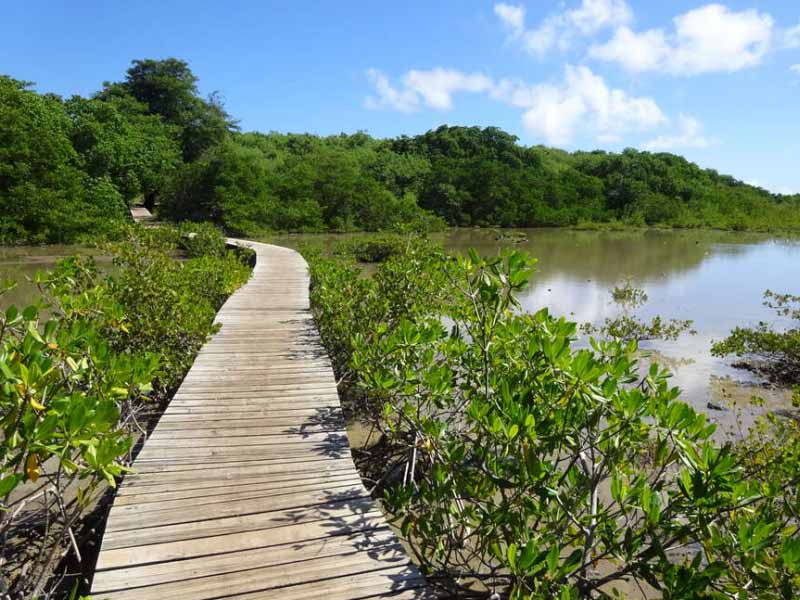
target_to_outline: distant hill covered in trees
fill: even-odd
[[[713,227],[742,230],[800,230],[800,196],[777,195],[667,153],[639,152],[570,152],[541,146],[525,147],[514,136],[496,128],[443,126],[418,136],[376,140],[363,132],[323,137],[308,134],[242,133],[217,96],[200,97],[196,78],[184,60],[135,60],[122,81],[106,83],[91,98],[65,98],[33,91],[30,84],[0,75],[0,239],[3,243],[72,241],[109,232],[126,219],[128,205],[143,202],[171,220],[210,220],[236,235],[255,235],[265,231],[381,230],[401,225],[427,229],[449,226],[571,226],[614,221],[636,226]]]

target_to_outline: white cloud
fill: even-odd
[[[419,107],[419,99],[413,91],[408,89],[400,90],[393,87],[386,76],[380,71],[376,69],[368,69],[367,75],[375,90],[376,95],[367,97],[365,103],[366,107],[375,110],[385,108],[391,109],[406,113],[415,112]]]
[[[513,105],[524,109],[523,124],[529,131],[542,136],[550,144],[569,144],[580,130],[604,142],[618,141],[623,133],[631,131],[645,131],[667,122],[667,119],[655,101],[646,97],[632,97],[622,90],[609,88],[603,78],[595,74],[588,67],[567,65],[564,80],[560,85],[547,84],[527,85],[521,82],[502,80],[492,91],[492,96]]]
[[[626,27],[617,29],[612,39],[605,44],[592,46],[589,53],[592,57],[603,60],[618,62],[629,71],[639,72],[659,69],[670,52],[670,48],[666,41],[663,31],[659,30],[651,30],[641,33],[637,33]]]
[[[660,71],[678,75],[687,75],[710,72],[732,72],[759,64],[770,47],[774,23],[771,16],[752,9],[735,12],[720,4],[708,4],[673,18],[674,32],[670,34],[661,29],[653,29],[642,32],[636,32],[625,26],[619,27],[610,41],[605,44],[592,46],[589,52],[591,56],[598,59],[620,63],[626,69],[634,72],[649,71]]]
[[[593,73],[588,67],[566,65],[564,80],[560,84],[544,83],[531,85],[521,81],[505,79],[497,82],[482,74],[468,74],[452,69],[410,70],[403,76],[401,85],[395,87],[381,71],[373,69],[366,72],[376,93],[366,99],[365,106],[372,109],[391,109],[407,113],[414,112],[424,107],[445,110],[452,109],[453,95],[458,92],[486,93],[489,97],[523,110],[522,121],[526,129],[542,137],[550,144],[569,144],[579,132],[603,142],[619,141],[624,133],[632,131],[646,131],[669,121],[652,98],[631,96],[622,90],[609,88],[603,78]]]
[[[703,133],[703,125],[696,119],[687,115],[681,114],[678,118],[678,126],[677,130],[674,134],[659,136],[643,144],[643,149],[656,151],[665,150],[669,150],[677,148],[706,148],[718,142],[715,139],[706,137]]]
[[[784,31],[782,36],[783,46],[788,49],[793,49],[800,48],[800,23],[794,27]]]
[[[584,0],[579,8],[565,13],[567,21],[585,35],[591,34],[606,27],[627,24],[632,20],[632,13],[625,0]]]
[[[795,73],[800,74],[800,64],[795,64],[790,66],[790,70]]]
[[[503,3],[499,3],[494,6],[494,12],[514,35],[518,35],[524,30],[525,10],[523,6],[516,6]]]
[[[516,40],[529,52],[540,56],[555,47],[562,50],[568,48],[575,37],[591,35],[605,28],[625,25],[632,20],[632,14],[626,0],[582,0],[580,7],[549,15],[534,29],[525,29],[525,10],[523,6],[498,3],[494,8],[497,15],[509,31],[512,39]]]
[[[442,110],[449,110],[452,106],[452,95],[457,92],[479,92],[488,91],[493,85],[492,80],[482,74],[466,74],[456,70],[437,68],[427,71],[411,70],[404,76],[401,89],[394,87],[384,73],[376,69],[367,70],[367,75],[375,91],[375,95],[367,97],[365,104],[369,109],[391,109],[406,113],[416,112],[422,105]]]
[[[437,68],[429,71],[410,70],[404,78],[404,86],[420,96],[426,105],[436,109],[449,110],[452,106],[452,95],[457,92],[480,92],[489,91],[494,84],[491,79],[481,74],[466,74],[450,69]]]

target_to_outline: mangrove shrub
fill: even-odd
[[[514,296],[530,279],[534,263],[518,251],[485,260],[473,252],[456,261],[412,247],[410,252],[387,259],[372,278],[357,277],[357,271],[312,257],[313,298],[324,340],[342,369],[344,398],[361,400],[350,408],[381,434],[373,445],[356,453],[360,465],[400,528],[429,581],[456,596],[494,598],[612,598],[636,591],[668,598],[791,598],[800,593],[797,495],[780,489],[799,482],[796,463],[770,469],[757,462],[758,453],[715,441],[713,424],[680,399],[680,390],[669,385],[669,372],[655,364],[642,376],[637,365],[636,340],[592,341],[589,348],[573,350],[577,325],[544,311],[521,315]],[[353,292],[366,302],[352,302]]]

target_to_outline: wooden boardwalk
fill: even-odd
[[[143,206],[134,206],[130,208],[130,213],[132,218],[135,222],[147,224],[155,222],[155,218],[147,208]]]
[[[258,598],[303,599],[428,598],[423,581],[362,484],[352,461],[334,377],[309,310],[307,265],[293,250],[259,243],[239,242],[256,250],[257,260],[251,280],[230,297],[216,317],[223,327],[201,350],[195,363],[134,463],[134,472],[125,478],[110,512],[92,588],[92,600]]]

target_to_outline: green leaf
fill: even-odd
[[[789,570],[796,573],[800,567],[800,538],[795,537],[793,538],[787,538],[783,543],[781,547],[781,558]]]
[[[517,545],[512,543],[507,548],[506,556],[508,564],[512,571],[516,571],[517,561],[516,563],[518,549]]]
[[[28,333],[39,343],[44,343],[44,341],[36,327],[33,322],[29,322],[27,329]]]
[[[559,565],[560,549],[558,545],[554,544],[548,552],[546,560],[547,564],[548,571],[551,575],[556,573]]]
[[[14,490],[17,485],[21,480],[22,476],[18,474],[12,474],[0,480],[0,497],[4,497],[9,493]]]
[[[519,431],[519,426],[515,423],[509,428],[508,433],[507,435],[510,440],[513,440],[517,435]]]
[[[533,540],[530,540],[525,546],[523,550],[522,554],[519,560],[519,566],[523,571],[527,571],[532,565],[537,555],[537,547]]]
[[[15,376],[4,360],[0,360],[0,370],[7,379],[11,380],[15,380]]]

